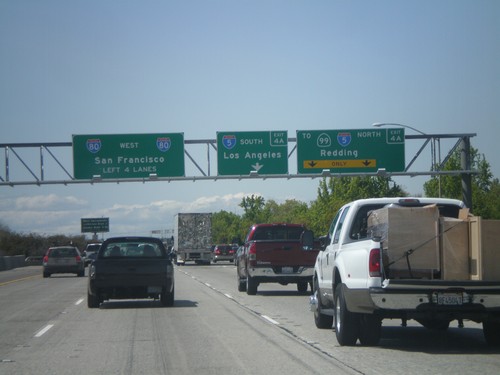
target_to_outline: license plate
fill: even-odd
[[[148,286],[147,288],[147,292],[150,293],[158,293],[158,294],[162,292],[162,288],[159,286]]]
[[[438,305],[462,305],[463,303],[463,298],[462,293],[438,293],[437,296],[437,301]]]
[[[282,267],[282,273],[289,274],[294,272],[293,269],[293,267]]]

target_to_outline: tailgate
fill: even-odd
[[[74,257],[49,257],[47,263],[48,266],[75,266],[77,265],[76,258]]]
[[[165,260],[151,259],[146,260],[130,259],[111,259],[107,260],[101,260],[94,264],[96,269],[96,281],[101,285],[111,286],[114,285],[118,286],[143,285],[162,285],[167,281],[168,266],[169,262]]]
[[[256,265],[261,266],[269,265],[276,266],[287,266],[291,267],[298,266],[314,266],[318,251],[319,250],[304,250],[300,243],[293,241],[288,242],[286,241],[279,241],[275,242],[271,241],[255,241],[256,251]]]

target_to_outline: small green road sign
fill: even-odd
[[[109,232],[109,218],[82,218],[81,221],[81,232],[84,233],[98,233]]]
[[[73,135],[73,155],[74,177],[78,179],[90,179],[98,177],[104,179],[147,178],[152,176],[159,177],[184,177],[184,133],[161,133],[159,134],[134,134],[112,135]]]
[[[288,140],[287,131],[257,131],[253,132],[217,132],[218,175],[247,175],[253,172],[260,175],[273,174],[288,174]]]
[[[399,127],[394,129],[360,129],[336,130],[297,131],[297,165],[299,174],[321,173],[324,169],[337,173],[375,172],[379,169],[394,172],[404,171],[405,166],[404,129]]]

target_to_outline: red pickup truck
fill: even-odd
[[[315,261],[320,247],[315,245],[313,233],[302,225],[296,224],[275,223],[273,224],[256,224],[251,227],[247,235],[242,251],[238,252],[237,261],[237,269],[238,291],[246,291],[248,295],[256,295],[259,283],[278,283],[285,285],[296,282],[298,291],[304,293],[312,283]]]

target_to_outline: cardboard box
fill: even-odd
[[[440,217],[441,243],[441,278],[444,280],[470,280],[469,257],[469,221],[445,217]]]
[[[388,277],[409,278],[432,278],[440,272],[439,244],[439,209],[434,205],[424,207],[388,207],[373,211],[368,219],[368,229],[371,234],[381,238],[384,256],[384,266]]]
[[[470,268],[471,280],[500,281],[500,249],[498,232],[500,234],[500,220],[484,220],[480,217],[474,216],[469,219],[469,246]]]

